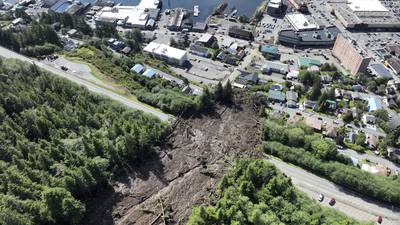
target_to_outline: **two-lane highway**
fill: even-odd
[[[277,159],[272,158],[268,160],[275,165],[280,170],[292,179],[293,184],[299,189],[314,199],[318,199],[318,197],[321,193],[325,195],[325,199],[322,204],[329,207],[328,203],[331,198],[336,198],[336,204],[332,207],[358,220],[367,221],[376,221],[377,216],[383,216],[383,225],[400,225],[400,209],[391,205],[389,205],[377,202],[371,199],[364,198],[350,190],[339,186],[323,178],[317,176],[307,171],[295,166],[286,163]]]
[[[131,99],[124,97],[96,84],[81,78],[75,75],[42,63],[38,61],[34,60],[12,51],[7,49],[3,47],[0,47],[0,56],[11,59],[17,59],[26,62],[30,63],[35,64],[42,69],[50,72],[54,74],[67,79],[87,88],[89,90],[106,96],[127,106],[127,107],[142,111],[146,113],[152,114],[157,117],[164,121],[170,121],[174,117],[153,108],[145,104],[131,100]]]

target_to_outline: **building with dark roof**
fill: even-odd
[[[376,63],[378,64],[371,64],[369,67],[372,73],[377,76],[381,78],[385,78],[389,79],[393,78],[393,77],[390,71],[381,63]]]
[[[254,37],[252,31],[247,30],[239,28],[238,26],[233,26],[229,27],[228,35],[235,38],[237,38],[251,41],[252,39],[253,41]]]
[[[192,54],[204,57],[208,57],[209,53],[209,50],[205,47],[195,44],[191,44],[189,50],[191,54],[192,52]]]
[[[398,75],[399,73],[400,75],[400,60],[399,60],[395,58],[389,58],[385,63],[394,73]]]
[[[315,46],[328,47],[334,45],[336,38],[340,31],[336,26],[332,26],[324,28],[320,28],[312,30],[296,31],[292,29],[281,30],[278,34],[278,39],[280,43],[284,45],[300,47],[305,46]]]
[[[257,84],[258,80],[258,74],[256,73],[252,73],[244,71],[240,71],[239,80],[238,78],[238,83],[245,84]]]
[[[388,45],[386,48],[389,53],[396,56],[400,57],[400,45]]]

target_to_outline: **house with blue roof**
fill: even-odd
[[[131,72],[134,72],[139,74],[143,72],[144,70],[144,66],[140,64],[136,64],[131,68]]]
[[[156,76],[156,74],[157,74],[155,70],[151,68],[149,68],[141,75],[148,77],[148,78],[152,78]]]
[[[368,105],[368,111],[370,112],[375,111],[381,109],[382,109],[382,104],[380,99],[372,97],[370,97],[367,99]]]
[[[269,45],[265,44],[260,47],[260,52],[266,57],[270,59],[275,59],[279,60],[280,58],[280,54],[278,53],[278,49],[277,47],[273,45]]]

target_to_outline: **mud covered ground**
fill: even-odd
[[[113,183],[112,190],[105,191],[95,204],[91,206],[90,214],[84,224],[97,225],[110,225],[115,224],[120,225],[135,224],[139,225],[168,224],[185,224],[193,206],[202,204],[206,205],[211,203],[211,196],[215,191],[216,185],[221,177],[236,159],[244,157],[258,157],[259,153],[255,149],[259,142],[259,120],[258,111],[245,99],[238,103],[236,108],[219,107],[210,115],[199,118],[192,118],[184,120],[180,120],[164,147],[159,150],[157,155],[139,164],[127,169],[125,174],[118,177]]]

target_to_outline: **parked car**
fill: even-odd
[[[331,206],[334,206],[336,202],[335,198],[332,198],[329,202],[330,207]]]
[[[318,200],[320,202],[322,202],[324,199],[324,195],[322,194],[320,194]]]
[[[67,67],[63,66],[61,66],[61,68],[63,71],[67,71],[69,69]]]

